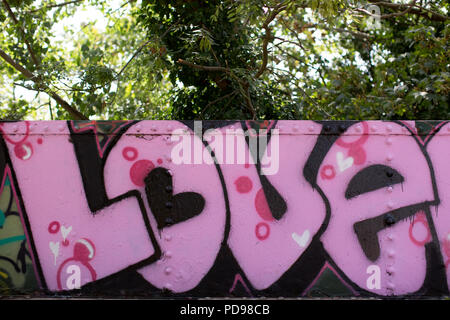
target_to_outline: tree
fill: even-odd
[[[102,118],[114,119],[135,118],[167,118],[167,83],[164,72],[152,73],[158,67],[158,60],[151,52],[150,40],[145,38],[145,34],[137,25],[134,13],[137,9],[137,4],[133,2],[121,4],[115,8],[109,8],[106,1],[68,1],[64,2],[48,1],[44,4],[39,1],[1,0],[0,22],[3,30],[0,34],[0,69],[3,73],[0,100],[3,104],[2,119],[20,119],[26,117],[38,117],[39,111],[45,108],[53,119],[75,119]],[[80,14],[89,16],[94,9],[107,20],[108,25],[104,32],[100,32],[93,21],[85,22],[79,30],[65,22],[82,9],[86,10]],[[27,100],[15,98],[15,91],[21,87],[37,94]],[[53,35],[64,27],[64,37]],[[133,63],[127,63],[133,57]]]
[[[4,11],[0,15],[4,30],[0,35],[0,56],[5,62],[0,67],[7,78],[0,80],[2,89],[12,80],[15,86],[23,86],[49,97],[47,104],[53,104],[54,117],[78,119],[95,118],[119,119],[128,118],[153,119],[431,119],[449,119],[450,74],[449,67],[449,3],[442,0],[389,1],[313,0],[280,1],[260,0],[178,0],[170,1],[156,0],[128,1],[113,10],[100,0],[58,2],[50,0],[43,5],[40,1],[1,0]],[[67,36],[74,44],[70,47],[56,44],[51,37],[51,28],[83,6],[97,8],[111,22],[104,32],[100,32],[92,25],[86,25],[78,35],[69,30]],[[4,115],[19,118],[35,114],[39,104],[14,98],[13,93],[0,89]]]

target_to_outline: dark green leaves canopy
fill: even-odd
[[[55,119],[81,118],[102,119],[448,119],[450,114],[449,3],[445,1],[358,1],[334,0],[276,1],[162,0],[123,1],[113,7],[107,1],[1,0],[0,13],[0,71],[0,110],[3,118],[35,118],[49,115]],[[87,17],[95,10],[108,21],[105,30],[98,30],[93,22],[86,22],[78,29],[67,25],[66,20],[85,7]],[[17,92],[24,88],[36,94],[18,97]],[[64,29],[64,38],[55,38],[54,31]]]

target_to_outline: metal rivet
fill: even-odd
[[[167,241],[171,241],[172,240],[172,236],[168,234],[164,236],[164,239]]]
[[[391,193],[393,192],[393,187],[391,186],[390,185],[387,189],[388,192]]]
[[[393,290],[395,289],[395,285],[391,282],[388,282],[387,284],[387,288]]]
[[[387,157],[388,162],[389,161],[392,161],[393,159],[393,155],[389,154]]]
[[[173,206],[172,202],[166,202],[165,204],[166,208],[172,208]]]
[[[327,126],[324,126],[324,130],[327,132],[328,132],[332,129],[331,128],[329,125],[325,125]]]
[[[395,273],[395,269],[393,267],[389,267],[385,270],[391,275]]]
[[[393,202],[389,201],[387,205],[388,207],[388,208],[392,209],[394,206]]]
[[[357,125],[355,128],[355,129],[359,134],[362,130],[362,129],[361,125]]]
[[[387,177],[391,177],[389,178],[393,177],[394,173],[390,170],[386,172]]]
[[[387,236],[388,240],[393,241],[395,237],[394,236],[393,234],[390,234]]]
[[[392,139],[391,138],[387,138],[386,140],[386,144],[388,145],[392,145]]]
[[[314,131],[314,127],[312,126],[311,126],[307,129],[311,132]]]
[[[136,126],[136,131],[139,132],[141,131],[141,126],[139,125]]]
[[[386,129],[387,129],[388,132],[392,132],[393,130],[393,129],[392,125],[388,125]]]
[[[58,129],[60,130],[58,131],[63,131],[64,130],[64,126],[63,125],[59,125]]]
[[[388,257],[393,258],[395,255],[395,251],[391,250],[388,252]]]
[[[293,131],[296,132],[300,129],[299,128],[298,125],[294,125],[293,127]]]
[[[172,252],[171,251],[167,251],[165,254],[165,257],[170,258],[172,257]]]
[[[166,275],[170,275],[172,272],[172,268],[168,267],[166,267],[164,271],[164,272]]]
[[[372,131],[375,132],[377,131],[377,126],[376,125],[372,125],[371,128]]]
[[[12,129],[13,129],[14,132],[17,132],[18,130],[18,129],[17,125],[14,125]]]
[[[151,128],[152,131],[156,131],[157,129],[155,125],[152,125]]]
[[[340,125],[339,127],[339,131],[341,132],[345,132],[346,131],[346,127],[344,125]]]
[[[384,223],[388,226],[390,226],[396,223],[395,219],[391,214],[387,214],[384,218]]]
[[[166,186],[165,188],[166,192],[170,192],[169,193],[173,191],[173,190],[172,186]]]

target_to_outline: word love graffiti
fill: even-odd
[[[177,297],[232,296],[249,297],[354,296],[442,296],[449,294],[450,223],[450,122],[358,122],[268,121],[203,121],[200,132],[193,121],[53,121],[49,122],[0,122],[0,168],[3,172],[2,187],[8,182],[14,195],[36,277],[42,289],[53,292],[80,291],[87,294],[134,294]],[[202,158],[196,163],[173,161],[174,148],[180,140],[193,142]],[[234,146],[244,146],[243,161],[218,161],[236,157],[239,153],[214,143],[210,134],[235,140]],[[277,158],[276,172],[264,175],[263,165]],[[252,133],[230,136],[233,128]],[[0,227],[5,230],[9,216],[4,216]],[[277,129],[277,138],[262,133]],[[174,139],[171,135],[175,129],[184,139]]]

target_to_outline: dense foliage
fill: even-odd
[[[256,0],[162,0],[122,1],[113,7],[108,4],[113,1],[0,0],[0,72],[0,111],[3,118],[35,118],[49,115],[54,119],[380,119],[448,119],[450,115],[450,32],[449,3],[443,0],[399,1],[306,0],[286,1]],[[94,9],[108,21],[105,30],[98,30],[95,23],[87,19]],[[84,8],[86,17],[81,28],[68,25],[66,20]],[[16,91],[24,87],[35,95],[18,96]]]

